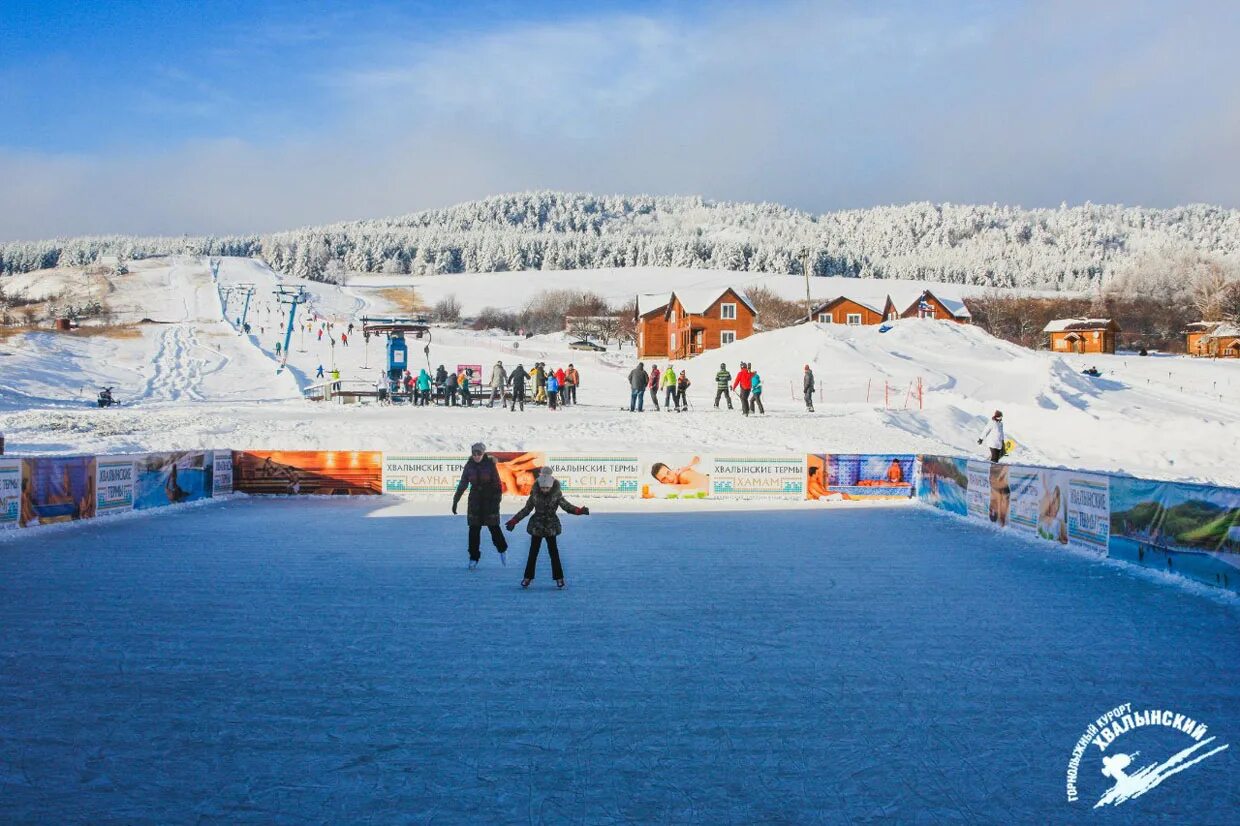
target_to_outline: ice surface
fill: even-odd
[[[1074,743],[1092,719],[1121,703],[1184,711],[1233,747],[1112,814],[1145,822],[1233,823],[1240,800],[1232,756],[1240,738],[1240,645],[1237,603],[986,530],[915,506],[694,512],[692,505],[649,513],[610,513],[603,502],[589,518],[565,517],[566,592],[553,589],[545,556],[530,592],[518,587],[527,536],[519,531],[506,569],[486,543],[480,571],[465,571],[464,519],[426,514],[447,507],[377,499],[243,500],[16,536],[0,544],[0,820],[24,822],[579,822],[1080,822],[1084,815],[1065,801],[1065,770]]]

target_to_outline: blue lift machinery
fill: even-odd
[[[365,317],[361,318],[363,335],[368,343],[371,335],[385,335],[387,339],[387,356],[385,373],[388,379],[389,387],[396,387],[405,370],[409,368],[407,335],[419,340],[425,339],[424,352],[427,356],[429,365],[429,346],[431,338],[430,319],[421,316],[381,317]]]
[[[307,302],[311,296],[302,287],[280,286],[274,292],[277,302],[288,307],[288,314],[287,325],[277,374],[283,370],[287,362],[292,333],[294,328],[296,312],[298,306]]]
[[[238,320],[237,325],[240,332],[248,332],[247,318],[251,299],[255,292],[255,288],[253,284],[247,283],[243,283],[232,286],[232,291],[244,298],[244,303],[241,315]]]

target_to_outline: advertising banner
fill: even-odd
[[[1041,474],[1041,500],[1039,506],[1037,532],[1041,538],[1102,553],[1106,552],[1110,528],[1109,480],[1106,475],[1067,470],[1042,469]]]
[[[13,458],[6,459],[0,456],[0,530],[17,527],[19,522],[22,490],[22,460]]]
[[[139,510],[148,509],[211,498],[213,486],[213,464],[211,451],[173,451],[175,452],[152,453],[137,457],[134,461],[134,508]]]
[[[919,499],[937,508],[962,516],[968,516],[967,495],[969,481],[967,461],[963,458],[931,455],[922,455],[921,460],[921,473],[918,479],[917,495]]]
[[[562,490],[567,496],[635,498],[639,495],[641,481],[642,463],[637,455],[583,455],[549,454],[548,461],[554,475],[560,482]]]
[[[910,455],[876,454],[870,455],[843,454],[812,454],[806,457],[805,499],[907,499],[913,495],[916,456]]]
[[[466,371],[468,380],[472,391],[476,391],[483,386],[483,381],[482,366],[479,364],[458,364],[456,367],[456,375],[459,375],[462,371]]]
[[[1157,567],[1234,590],[1240,590],[1240,489],[1142,480],[1112,475],[1109,481],[1110,530],[1107,555],[1146,566]]]
[[[383,492],[398,495],[451,495],[457,487],[467,457],[454,454],[385,454],[383,469]]]
[[[232,451],[228,450],[214,450],[213,467],[212,495],[217,496],[233,493]]]
[[[533,488],[539,471],[542,467],[548,464],[548,455],[542,451],[502,451],[498,452],[488,451],[489,455],[495,458],[504,496],[527,497]],[[457,478],[459,478],[464,459],[457,469]]]
[[[982,521],[989,521],[991,511],[990,462],[973,459],[968,459],[967,464],[968,487],[966,496],[967,506],[967,516],[971,519]]]
[[[22,494],[19,509],[20,526],[50,524],[90,518],[95,515],[95,496],[96,470],[94,457],[43,457],[22,459]]]
[[[383,455],[376,451],[233,451],[233,487],[235,491],[256,494],[321,495],[376,495],[382,492]]]
[[[806,476],[806,457],[802,455],[788,456],[742,457],[714,457],[710,496],[724,498],[746,498],[802,500],[806,498],[805,488]]]
[[[96,458],[96,516],[130,511],[134,510],[135,492],[135,456],[101,456]]]
[[[642,455],[640,492],[643,499],[704,499],[710,495],[713,461],[687,452],[668,451]]]
[[[1042,500],[1042,477],[1039,469],[1021,466],[1010,466],[1008,472],[1010,491],[1010,502],[1007,526],[1031,534],[1036,534],[1039,520],[1039,510]]]

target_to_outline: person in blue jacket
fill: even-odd
[[[751,411],[755,410],[760,413],[765,414],[765,410],[762,400],[762,393],[763,387],[761,377],[754,366],[750,363],[751,381],[750,404]]]

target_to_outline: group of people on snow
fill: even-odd
[[[488,453],[483,442],[471,445],[471,456],[465,464],[453,499],[452,514],[457,514],[460,500],[468,488],[467,512],[469,569],[474,571],[481,559],[481,530],[486,526],[503,565],[507,564],[508,543],[500,528],[500,512],[503,490],[497,463]],[[545,466],[540,469],[524,506],[503,524],[509,532],[532,513],[527,529],[531,540],[521,586],[526,589],[535,579],[537,560],[541,546],[545,540],[551,561],[553,580],[560,589],[566,585],[557,539],[563,529],[557,511],[562,510],[573,515],[589,515],[589,508],[575,506],[566,500],[550,468]]]
[[[660,411],[659,398],[660,389],[664,394],[663,410],[679,412],[688,409],[687,391],[691,383],[685,371],[681,369],[679,376],[670,364],[662,371],[653,363],[649,372],[645,368],[644,363],[640,362],[629,374],[628,379],[631,388],[629,412],[644,412],[644,401],[647,390],[655,410]]]
[[[691,383],[684,369],[677,374],[671,364],[661,371],[656,363],[647,371],[642,361],[629,373],[630,399],[629,412],[644,412],[644,401],[647,390],[655,410],[660,411],[659,398],[660,389],[664,394],[663,410],[681,412],[689,409],[687,391]],[[762,398],[764,387],[762,377],[751,362],[741,362],[735,378],[723,362],[715,376],[716,384],[715,408],[719,410],[721,402],[726,402],[728,410],[733,410],[732,391],[736,392],[741,404],[742,414],[748,416],[752,413],[766,413]],[[808,412],[814,412],[813,401],[815,381],[812,369],[806,364],[803,371],[803,395]]]

